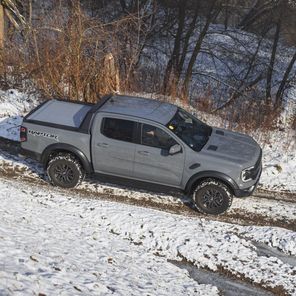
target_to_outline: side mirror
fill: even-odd
[[[169,155],[174,155],[182,152],[182,149],[180,145],[178,144],[173,145],[172,147],[170,147],[169,151]]]

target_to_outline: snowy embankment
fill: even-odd
[[[296,135],[295,131],[286,129],[285,131],[269,132],[268,137],[270,139],[268,143],[262,142],[262,136],[257,130],[253,135],[263,148],[263,171],[259,187],[272,190],[281,191],[281,190],[286,191],[296,192]],[[38,105],[38,100],[33,97],[31,98],[27,95],[14,90],[10,90],[5,92],[0,91],[0,136],[17,141],[19,140],[19,127],[22,121],[22,116],[32,109],[34,106]],[[200,112],[196,112],[198,117],[211,125],[223,127],[222,121],[219,117]],[[189,109],[189,111],[195,112],[197,110]],[[146,97],[150,97],[152,96],[147,94]],[[181,104],[177,100],[176,104]]]
[[[88,199],[79,199],[37,186],[33,187],[20,183],[16,186],[15,182],[0,180],[1,225],[0,230],[0,267],[0,294],[55,294],[64,293],[71,295],[82,293],[87,295],[110,294],[138,295],[142,294],[159,295],[218,295],[218,290],[213,286],[199,284],[191,279],[186,271],[178,268],[166,260],[185,260],[208,270],[223,272],[270,289],[280,287],[292,295],[296,293],[296,267],[275,257],[269,258],[259,255],[254,241],[266,244],[279,250],[284,253],[295,255],[296,245],[296,232],[270,227],[247,227],[206,220],[202,218],[193,219],[142,208],[110,202]]]

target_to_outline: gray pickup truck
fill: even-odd
[[[218,128],[211,127],[202,122],[184,110],[172,104],[144,98],[114,95],[104,97],[96,104],[88,104],[59,100],[48,100],[29,113],[24,119],[20,131],[20,136],[23,153],[42,162],[52,184],[66,188],[75,187],[84,179],[85,175],[100,174],[158,184],[165,188],[174,187],[183,191],[192,198],[197,209],[205,214],[220,214],[226,211],[231,205],[233,196],[240,197],[251,195],[255,189],[260,177],[262,167],[261,163],[262,151],[258,144],[249,136]]]

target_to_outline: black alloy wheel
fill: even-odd
[[[78,185],[84,179],[85,173],[80,163],[73,155],[65,153],[60,153],[52,157],[48,164],[47,169],[47,173],[50,180],[53,185],[65,188],[72,188]]]
[[[232,203],[233,196],[230,192],[229,188],[223,183],[217,180],[209,179],[204,181],[194,190],[193,195],[193,199],[196,209],[202,213],[206,214],[217,215],[222,214],[228,210]]]

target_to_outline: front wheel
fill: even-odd
[[[233,197],[227,186],[222,182],[215,180],[209,179],[200,183],[194,191],[193,194],[193,199],[195,206],[201,213],[214,215],[218,215],[223,213],[227,211],[231,206]]]
[[[53,185],[65,188],[71,188],[75,187],[80,184],[80,183],[84,178],[85,174],[83,169],[79,161],[72,155],[68,153],[59,153],[50,160],[47,167],[47,174],[50,180]]]

